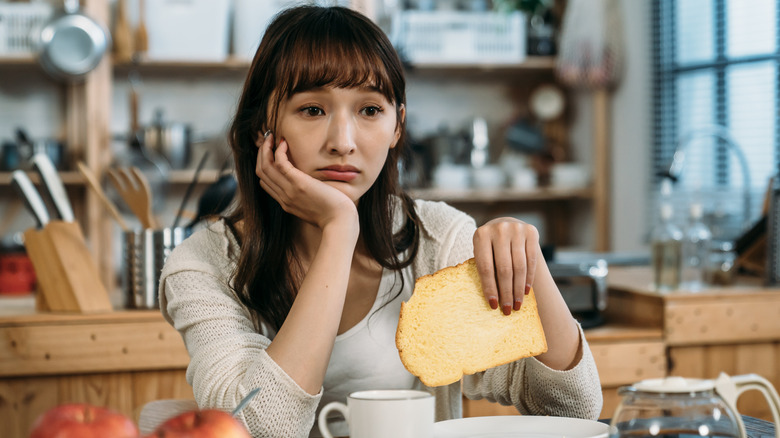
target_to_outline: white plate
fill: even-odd
[[[595,421],[563,417],[535,416],[490,416],[486,417],[474,417],[443,421],[434,424],[434,438],[546,438],[555,437],[578,438],[598,438],[607,437],[609,425]]]

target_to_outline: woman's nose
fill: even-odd
[[[355,142],[355,127],[353,122],[349,116],[341,115],[336,115],[331,121],[329,128],[327,143],[326,145],[328,153],[338,155],[347,155],[353,153],[356,147]]]

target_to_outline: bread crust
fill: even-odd
[[[484,297],[475,262],[473,258],[458,265],[444,268],[434,273],[420,277],[415,282],[414,293],[408,301],[401,304],[400,317],[395,339],[401,361],[409,372],[418,377],[426,386],[433,387],[445,385],[461,380],[462,376],[472,374],[547,351],[547,346],[533,290],[525,296],[521,309],[506,317],[498,310],[491,309]]]

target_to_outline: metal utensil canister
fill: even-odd
[[[177,228],[145,229],[124,232],[124,254],[126,269],[125,277],[126,307],[132,309],[159,309],[158,289],[161,271],[165,261],[172,250],[189,236],[190,231],[182,227]]]

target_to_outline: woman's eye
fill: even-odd
[[[375,106],[370,106],[363,108],[361,111],[364,115],[372,117],[377,115],[382,112],[382,108]]]
[[[317,107],[311,106],[309,107],[305,107],[300,110],[304,115],[309,116],[313,116],[311,117],[322,115],[323,113],[322,109]]]

